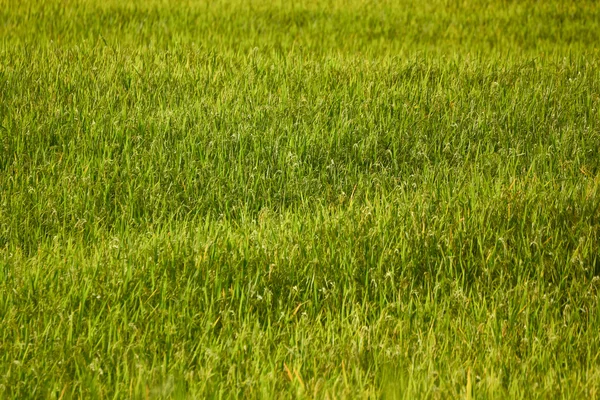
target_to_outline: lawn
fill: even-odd
[[[600,397],[600,7],[597,1],[414,0],[0,0],[0,398],[12,399],[357,398],[417,399],[596,398]]]

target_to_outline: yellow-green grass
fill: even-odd
[[[600,391],[600,7],[596,1],[384,1],[334,0],[228,1],[0,0],[0,398],[597,398]]]

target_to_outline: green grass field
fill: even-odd
[[[436,398],[599,398],[600,392],[600,3],[595,1],[229,0],[0,0],[0,399],[320,398]]]

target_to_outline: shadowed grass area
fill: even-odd
[[[0,398],[596,398],[600,389],[600,68],[600,7],[594,2],[435,2],[334,0],[292,1],[0,1]]]

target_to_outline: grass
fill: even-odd
[[[600,7],[594,1],[376,1],[347,0],[241,1],[0,0],[0,398],[597,398],[600,391]]]

